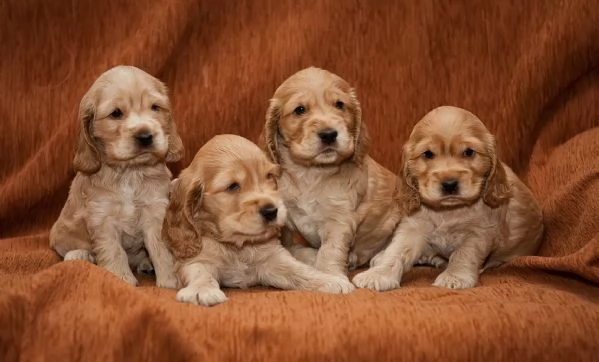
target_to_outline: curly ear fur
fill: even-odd
[[[507,202],[511,196],[511,187],[507,179],[507,175],[503,166],[498,158],[496,144],[493,137],[488,143],[487,151],[490,158],[491,168],[488,176],[487,176],[482,190],[483,200],[487,205],[493,208],[500,206],[502,204]]]
[[[79,112],[78,116],[80,125],[80,130],[78,146],[76,152],[73,162],[75,171],[90,174],[97,172],[101,168],[100,158],[96,143],[93,137],[93,122],[95,118],[95,108],[93,103],[90,99],[90,95],[86,94],[80,102]]]
[[[280,164],[278,153],[279,155],[278,140],[277,142],[278,127],[281,115],[281,107],[275,99],[271,99],[266,115],[266,119],[264,127],[260,136],[260,142],[262,147],[271,161],[277,164]]]
[[[362,122],[362,113],[360,104],[355,89],[350,89],[349,93],[351,104],[350,111],[354,121],[354,152],[353,161],[358,164],[361,164],[364,158],[368,154],[369,146],[369,137],[367,128],[364,122]]]
[[[400,203],[400,208],[404,211],[403,215],[407,217],[419,209],[421,204],[420,195],[418,189],[417,180],[410,174],[408,152],[407,146],[404,145],[402,152],[402,166],[400,174],[398,178],[397,196]]]
[[[162,235],[163,239],[177,260],[184,260],[192,258],[200,253],[202,247],[200,231],[196,228],[198,212],[201,207],[204,186],[201,181],[197,180],[191,183],[187,191],[184,183],[179,179],[174,179],[171,183],[171,188],[170,201],[163,224]]]

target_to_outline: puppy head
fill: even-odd
[[[472,204],[481,198],[491,207],[496,207],[510,198],[510,189],[505,172],[497,156],[495,139],[481,121],[472,113],[456,107],[443,106],[433,110],[423,117],[415,126],[408,141],[404,146],[402,174],[407,197],[411,199],[418,199],[417,204],[422,203],[433,208],[459,207]]]
[[[355,91],[345,80],[334,74],[322,69],[311,67],[297,72],[281,84],[271,99],[262,136],[268,154],[273,162],[280,162],[279,154],[281,146],[285,148],[293,162],[307,166],[318,165],[337,165],[349,159],[359,164],[367,152],[367,130],[361,119],[361,108]]]
[[[93,84],[80,103],[79,116],[81,127],[79,144],[74,161],[75,170],[89,174],[97,172],[102,163],[114,166],[128,166],[151,165],[160,162],[176,162],[182,157],[183,146],[172,118],[166,86],[159,80],[138,68],[130,66],[117,66],[103,73]]]
[[[260,148],[250,141],[242,137],[234,135],[219,135],[211,139],[199,150],[190,166],[181,173],[179,186],[188,188],[185,193],[186,200],[179,203],[186,205],[190,218],[202,234],[209,234],[219,241],[241,245],[246,242],[261,242],[277,237],[286,220],[287,211],[278,192],[276,180],[279,175],[279,166],[271,162]]]

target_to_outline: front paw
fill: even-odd
[[[361,288],[365,288],[370,289],[376,291],[386,291],[396,289],[400,287],[399,279],[395,276],[385,272],[379,271],[373,269],[369,269],[356,275],[352,280],[355,286]]]
[[[472,275],[466,274],[461,274],[459,275],[450,273],[447,271],[445,271],[439,275],[434,282],[432,286],[454,289],[462,289],[471,288],[476,285],[478,281],[477,274]]]
[[[122,280],[134,287],[138,286],[138,281],[133,274],[130,271],[128,272],[117,273],[113,272],[113,274],[114,274]]]
[[[343,276],[344,277],[334,276],[330,276],[326,282],[317,290],[324,293],[343,294],[347,294],[352,292],[355,290],[355,286],[351,283],[347,277]]]
[[[173,274],[168,274],[165,276],[163,275],[157,276],[156,281],[156,286],[160,288],[177,289],[178,287],[178,282],[177,277]]]
[[[152,264],[148,258],[146,258],[140,262],[137,266],[136,270],[138,274],[143,274],[152,275],[156,273]]]
[[[176,299],[177,301],[182,302],[199,305],[206,306],[208,307],[222,303],[228,300],[226,296],[220,289],[216,288],[200,288],[200,289],[189,286],[184,288],[183,288],[177,292]]]

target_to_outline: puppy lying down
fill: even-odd
[[[542,238],[543,228],[541,211],[531,192],[509,167],[498,160],[495,140],[481,121],[473,114],[460,108],[445,106],[431,111],[415,126],[408,141],[404,146],[400,194],[402,202],[410,207],[409,215],[400,222],[389,246],[372,259],[370,269],[355,276],[353,281],[356,286],[380,291],[398,288],[403,274],[411,268],[414,263],[446,267],[434,282],[435,286],[458,289],[474,287],[478,282],[479,273],[490,267],[498,266],[517,257],[536,253]]]
[[[209,306],[224,302],[228,299],[218,286],[246,288],[257,285],[270,286],[283,289],[300,289],[336,293],[348,293],[354,288],[341,277],[325,274],[295,259],[279,242],[280,230],[286,220],[287,211],[277,190],[278,166],[269,161],[261,149],[245,138],[233,135],[219,135],[208,141],[198,152],[190,165],[172,183],[171,197],[162,232],[165,241],[175,257],[177,274],[183,287],[176,295],[178,301]]]
[[[172,176],[165,163],[180,160],[183,148],[170,112],[170,104],[165,84],[142,70],[129,66],[117,66],[105,72],[94,82],[80,103],[79,116],[81,127],[79,142],[74,161],[74,167],[77,173],[71,185],[66,203],[50,232],[50,246],[66,260],[88,260],[96,263],[131,285],[138,283],[130,268],[135,267],[138,272],[155,270],[158,287],[176,288],[177,281],[174,273],[172,256],[160,239],[161,227],[168,202],[169,187]]]

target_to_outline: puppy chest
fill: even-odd
[[[314,247],[319,247],[321,243],[320,233],[323,227],[325,219],[324,210],[323,206],[316,200],[290,200],[285,203],[288,211],[288,217],[292,227],[296,230]]]

